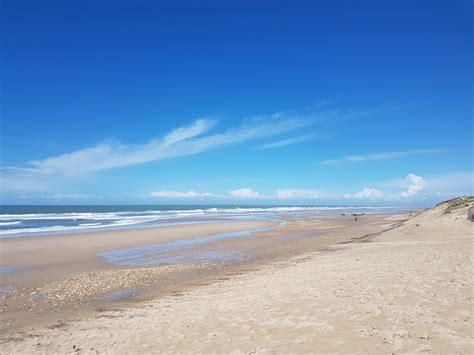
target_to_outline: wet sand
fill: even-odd
[[[0,240],[1,249],[0,264],[14,271],[0,274],[1,316],[4,321],[0,323],[0,332],[29,324],[44,323],[85,312],[97,306],[89,304],[98,296],[118,290],[136,287],[149,286],[152,281],[160,280],[168,283],[187,271],[191,274],[202,273],[207,265],[167,265],[157,268],[123,267],[110,263],[98,255],[100,253],[129,248],[161,245],[182,240],[195,240],[215,234],[276,227],[279,223],[272,221],[226,221],[136,229],[92,232],[57,235],[8,238]]]
[[[117,230],[64,234],[57,234],[45,236],[17,237],[0,239],[0,243],[2,247],[1,264],[11,266],[23,268],[34,268],[52,264],[71,263],[93,259],[95,259],[97,253],[116,249],[163,243],[177,240],[194,238],[218,233],[238,231],[261,228],[268,228],[279,224],[277,222],[265,221],[227,221],[223,222],[214,222],[195,224],[176,225],[152,228]]]

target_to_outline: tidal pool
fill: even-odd
[[[204,263],[220,262],[242,260],[246,257],[245,253],[217,251],[207,251],[193,250],[192,248],[213,242],[251,236],[259,232],[270,230],[274,228],[264,228],[233,232],[222,233],[185,240],[179,240],[169,243],[129,248],[114,250],[96,254],[115,264],[125,266],[156,266],[170,264],[181,264]]]

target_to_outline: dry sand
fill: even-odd
[[[335,245],[324,251],[318,251],[276,263],[214,283],[192,289],[179,297],[167,296],[131,307],[111,310],[73,322],[47,327],[37,327],[15,335],[10,334],[0,339],[2,350],[8,353],[58,352],[111,353],[188,352],[197,353],[233,352],[237,353],[362,352],[382,353],[423,351],[473,353],[473,347],[473,223],[467,220],[467,207],[455,208],[448,214],[444,214],[445,204],[402,223],[383,233],[370,235]]]

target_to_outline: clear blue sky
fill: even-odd
[[[473,193],[472,96],[472,1],[247,1],[164,2],[160,1],[43,1],[3,0],[1,12],[2,32],[2,88],[1,175],[2,203],[31,204],[121,203],[356,204],[428,204],[456,195]]]

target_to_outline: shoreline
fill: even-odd
[[[223,221],[244,220],[274,220],[286,215],[299,214],[333,214],[338,212],[344,212],[348,214],[352,212],[371,214],[397,214],[407,212],[406,208],[383,206],[379,207],[365,206],[263,206],[246,207],[230,206],[224,208],[201,206],[194,208],[188,206],[184,209],[145,210],[133,209],[127,210],[125,205],[122,209],[117,210],[116,206],[110,206],[111,210],[98,210],[92,206],[87,206],[92,212],[87,212],[80,206],[52,206],[58,209],[47,210],[43,213],[6,213],[0,213],[0,239],[20,238],[57,235],[78,234],[94,232],[129,230],[153,228],[187,224],[197,224]],[[47,222],[52,220],[57,221],[52,225]],[[20,227],[12,229],[8,229],[11,225]],[[30,209],[35,206],[23,206]],[[44,208],[48,206],[38,206]]]
[[[219,243],[221,247],[242,247],[242,241],[256,243],[254,247],[262,252],[262,259],[219,269],[215,272],[182,282],[172,283],[145,298],[114,303],[114,307],[97,307],[91,312],[74,314],[43,325],[38,323],[5,333],[0,339],[5,352],[190,352],[254,353],[283,352],[348,352],[352,351],[385,353],[427,351],[469,353],[473,344],[472,296],[472,222],[466,219],[468,207],[450,210],[443,205],[416,215],[363,218],[357,222],[350,220],[293,221],[285,227],[244,240],[229,240]],[[312,230],[325,231],[315,236],[291,237],[292,233],[306,233]]]
[[[0,333],[32,324],[41,324],[67,317],[74,316],[77,312],[85,314],[100,306],[111,307],[99,300],[93,298],[79,299],[54,295],[58,288],[61,292],[97,296],[112,287],[111,291],[118,291],[131,285],[139,287],[156,280],[164,280],[163,286],[169,283],[169,278],[194,278],[209,271],[202,265],[180,264],[153,268],[128,267],[110,262],[99,254],[117,250],[125,250],[138,247],[146,248],[182,241],[198,241],[222,233],[239,233],[243,231],[268,230],[278,227],[279,222],[269,221],[238,220],[167,226],[153,228],[113,231],[106,231],[71,234],[2,239],[0,243],[2,249],[0,264],[4,272],[0,274],[1,316],[7,320],[0,325]],[[92,294],[73,286],[80,281],[85,282],[84,287],[91,287]],[[54,287],[58,282],[69,283],[69,289],[61,286]],[[126,282],[117,282],[122,277]],[[123,272],[128,270],[132,270],[128,274]]]
[[[342,242],[349,242],[353,236],[362,237],[368,233],[379,232],[404,216],[394,215],[384,216],[366,216],[363,221],[355,224],[351,218],[344,218],[321,220],[290,220],[284,226],[271,222],[265,222],[263,226],[269,229],[251,236],[253,238],[241,237],[213,241],[192,248],[188,251],[193,254],[213,252],[217,250],[221,253],[242,253],[248,256],[246,259],[192,264],[188,263],[156,267],[140,268],[114,265],[96,256],[76,262],[64,260],[56,265],[55,270],[45,265],[30,273],[8,274],[8,282],[16,284],[24,297],[14,297],[9,294],[6,300],[4,316],[9,316],[5,325],[0,328],[0,332],[12,333],[35,326],[55,324],[64,320],[81,318],[96,314],[97,310],[105,311],[110,308],[136,306],[144,302],[170,295],[177,295],[199,287],[221,281],[236,275],[259,269],[273,262],[283,261],[311,250],[322,250],[332,245]],[[262,227],[262,221],[252,221],[248,222],[236,221],[230,227],[226,221],[223,225],[212,224],[215,233],[220,228],[240,230],[250,227]],[[183,242],[192,239],[188,225],[181,235]],[[130,236],[129,231],[122,231],[121,237]],[[103,238],[102,242],[110,249],[110,243]],[[115,299],[113,295],[116,291],[123,296]],[[156,244],[157,240],[152,238],[151,245]],[[46,295],[48,299],[41,299],[39,295]],[[51,239],[56,242],[59,237],[55,236]],[[37,237],[36,240],[42,241],[44,237]],[[70,234],[64,238],[70,241]],[[26,241],[22,237],[16,241]],[[104,300],[112,294],[112,299]],[[212,234],[207,225],[208,234]],[[83,239],[88,239],[81,233]]]
[[[113,230],[94,232],[90,231],[78,233],[39,235],[16,238],[5,238],[0,240],[3,249],[2,256],[2,266],[13,266],[28,267],[61,262],[83,260],[85,255],[90,258],[99,253],[116,249],[155,244],[160,244],[182,239],[189,239],[202,237],[211,234],[230,232],[261,228],[271,228],[277,226],[279,222],[267,221],[241,220],[237,221],[223,221],[144,228]]]

